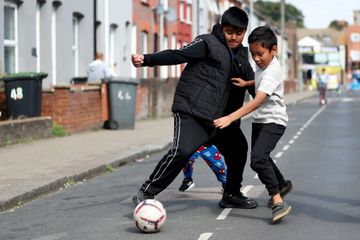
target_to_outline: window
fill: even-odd
[[[171,47],[172,49],[176,49],[176,37],[174,33],[171,38]],[[176,78],[176,65],[171,65],[170,70],[171,68],[170,75],[170,76],[174,78],[175,76]]]
[[[165,11],[169,10],[168,9],[168,0],[162,0],[162,3]]]
[[[184,21],[185,20],[184,15],[184,2],[181,0],[180,0],[179,13],[179,19],[180,21]]]
[[[143,31],[141,34],[142,36],[141,35],[142,44],[141,42],[142,46],[142,51],[140,51],[144,54],[146,54],[147,53],[148,45],[147,46],[148,40],[148,33]],[[145,67],[146,68],[141,68],[142,70],[142,78],[146,78],[148,77],[147,70],[149,70]]]
[[[17,8],[15,4],[7,3],[5,3],[4,6],[4,53],[5,73],[10,73],[17,72]]]
[[[78,76],[79,74],[79,33],[79,18],[75,16],[73,16],[72,23],[72,49],[73,67],[73,72],[74,76]]]
[[[360,33],[351,33],[351,41],[354,42],[360,42]]]
[[[57,79],[57,53],[56,49],[57,41],[57,33],[56,35],[57,30],[56,25],[57,27],[56,18],[57,20],[57,15],[56,13],[58,5],[53,4],[51,16],[51,61],[52,67],[51,71],[52,77],[52,85],[56,85]]]
[[[191,6],[192,5],[188,4],[186,6],[186,22],[190,24],[191,24]]]
[[[360,61],[360,51],[356,50],[352,50],[351,49],[350,54],[351,61],[357,62]]]
[[[168,78],[168,68],[169,70],[168,66],[161,66],[160,69],[160,78],[164,79]],[[164,36],[163,41],[163,47],[164,49],[168,49],[168,40],[167,36]]]
[[[178,64],[176,66],[176,77],[180,77],[181,73],[181,66],[182,65]],[[177,49],[180,49],[181,47],[181,42],[178,42],[177,45]]]

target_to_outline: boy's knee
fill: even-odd
[[[183,148],[178,148],[176,151],[176,155],[178,155],[178,156],[187,160],[189,160],[193,155],[196,151],[196,148],[195,150]]]
[[[257,172],[259,170],[264,166],[265,159],[261,156],[256,155],[252,155],[251,158],[250,166],[253,170]]]

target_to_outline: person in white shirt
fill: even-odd
[[[255,73],[255,80],[245,82],[241,79],[233,79],[234,85],[245,86],[251,84],[255,84],[256,97],[244,106],[226,116],[214,120],[215,127],[222,129],[237,120],[252,112],[253,121],[252,125],[251,150],[251,167],[258,175],[260,180],[266,187],[271,198],[268,205],[272,207],[272,222],[276,223],[289,214],[291,210],[291,206],[282,199],[292,190],[292,182],[284,179],[282,174],[270,156],[271,151],[275,148],[277,143],[285,131],[287,125],[288,119],[284,102],[284,89],[283,82],[281,78],[281,67],[279,62],[276,57],[277,49],[277,38],[273,31],[268,27],[263,26],[254,29],[248,38],[251,55],[257,66],[257,70]]]
[[[322,72],[319,77],[318,85],[320,101],[320,105],[322,105],[326,103],[327,102],[326,97],[326,93],[327,83],[329,79],[329,75],[326,73],[326,69],[324,68],[323,67]]]
[[[104,78],[108,78],[112,76],[110,68],[108,67],[104,61],[104,57],[103,53],[99,52],[96,55],[96,59],[89,64],[87,72],[88,82],[90,83],[99,82]]]

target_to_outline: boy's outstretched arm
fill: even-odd
[[[254,99],[250,101],[245,105],[234,112],[228,115],[214,120],[213,123],[216,128],[218,128],[222,129],[228,126],[233,122],[243,117],[252,112],[262,105],[263,102],[267,99],[268,95],[264,92],[258,91]]]
[[[155,53],[149,54],[133,54],[131,58],[133,65],[136,67],[148,66],[149,67],[167,65],[173,65],[180,64],[193,61],[198,61],[206,58],[208,53],[208,48],[206,42],[198,38],[192,42],[180,49],[168,49],[160,51]]]

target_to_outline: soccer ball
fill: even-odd
[[[149,232],[147,233],[155,232],[159,231],[162,225],[165,223],[166,219],[166,211],[163,206],[160,202],[154,199],[146,199],[138,204],[135,209],[133,215],[137,228],[144,232]]]

